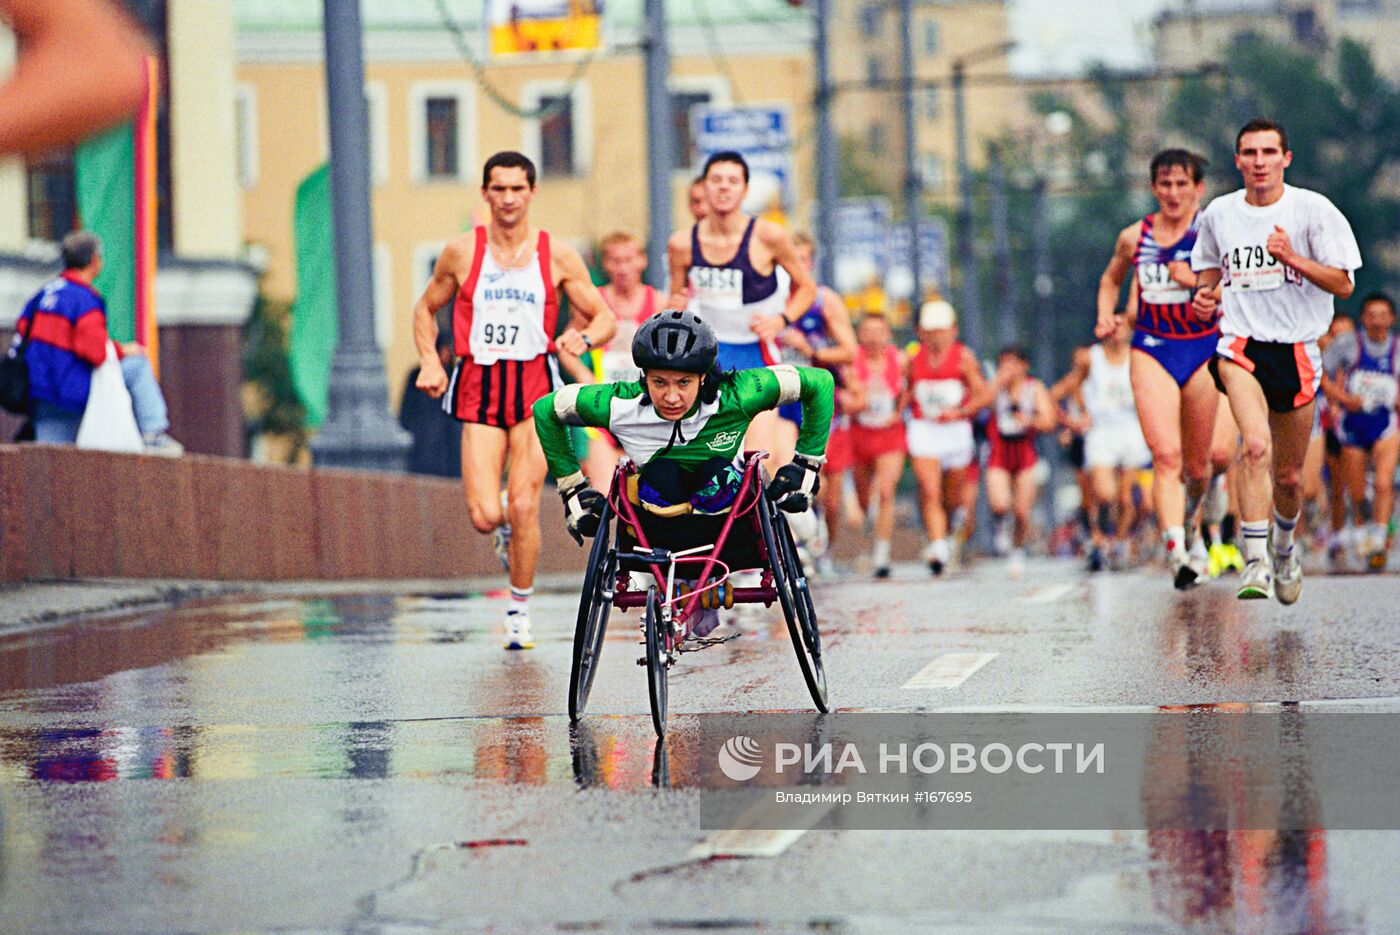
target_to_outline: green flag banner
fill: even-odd
[[[134,130],[131,124],[124,124],[79,144],[75,159],[75,184],[79,214],[83,227],[99,236],[103,243],[103,269],[94,284],[106,299],[108,332],[116,342],[129,342],[135,339],[135,314],[137,263],[135,249],[135,206],[133,196],[135,181]]]
[[[289,361],[293,383],[305,410],[307,428],[319,427],[326,417],[331,363],[338,340],[334,240],[328,165],[323,164],[300,183],[295,196],[294,222],[297,292],[292,308],[289,347]]]

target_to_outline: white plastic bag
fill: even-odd
[[[108,340],[105,362],[92,373],[90,393],[76,440],[77,447],[122,452],[143,452],[144,444],[134,416],[132,400],[125,384],[114,344]]]

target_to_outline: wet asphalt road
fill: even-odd
[[[77,621],[0,640],[0,932],[288,931],[309,932],[745,930],[847,932],[1400,932],[1400,832],[810,832],[775,848],[775,857],[706,857],[694,736],[703,720],[736,711],[807,711],[811,707],[778,612],[744,620],[741,638],[683,659],[671,680],[672,738],[659,750],[652,732],[633,614],[614,618],[586,720],[572,731],[565,712],[575,595],[555,592],[534,598],[536,650],[512,655],[499,650],[500,595],[370,595],[329,599],[205,601],[137,615]],[[1178,596],[1160,572],[1083,577],[1072,564],[1037,563],[1017,582],[988,562],[967,575],[934,583],[910,566],[884,584],[852,578],[818,587],[834,718],[861,711],[1149,709],[1161,705],[1298,702],[1339,709],[1400,711],[1400,577],[1309,578],[1299,607],[1237,603],[1223,583]],[[955,652],[997,654],[955,688],[904,688],[933,658]]]

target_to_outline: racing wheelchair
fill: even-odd
[[[668,671],[682,655],[721,642],[698,637],[691,631],[701,611],[749,603],[780,603],[806,685],[819,712],[829,711],[817,618],[808,584],[786,517],[766,494],[768,475],[762,464],[768,452],[746,452],[739,489],[728,512],[662,517],[637,507],[629,493],[629,482],[639,473],[636,464],[624,456],[615,471],[589,555],[575,630],[569,693],[569,712],[572,722],[583,716],[597,668],[611,609],[643,608],[641,627],[651,712],[657,736],[666,736]],[[745,569],[762,572],[758,587],[734,587],[729,579]]]

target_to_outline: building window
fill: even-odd
[[[429,179],[457,178],[460,172],[458,144],[459,130],[457,100],[451,97],[429,97],[425,103],[425,113],[427,172]]]
[[[923,109],[925,118],[929,120],[938,120],[941,116],[941,98],[937,89],[929,89],[923,92]]]
[[[539,172],[543,175],[567,176],[577,174],[574,152],[575,133],[572,100],[569,95],[547,95],[540,98],[539,105],[543,112],[539,119],[540,153]]]
[[[922,185],[927,189],[942,189],[947,183],[944,160],[939,154],[926,153],[921,156],[920,167]]]
[[[867,82],[872,86],[881,84],[883,80],[883,72],[879,58],[873,54],[866,57],[866,72]]]
[[[588,85],[581,83],[540,82],[526,85],[522,90],[522,103],[528,110],[540,112],[540,116],[524,121],[522,149],[535,163],[542,176],[566,177],[587,175],[591,164],[591,132]]]
[[[923,23],[923,51],[926,56],[935,56],[939,54],[940,44],[940,31],[938,21],[928,20]]]
[[[259,178],[256,91],[251,85],[239,84],[235,92],[235,105],[237,172],[240,186],[245,189],[255,187]]]
[[[880,123],[872,123],[869,128],[868,139],[869,149],[872,154],[877,155],[886,155],[885,151],[887,147],[887,137],[884,125]]]
[[[712,94],[708,91],[681,91],[672,93],[671,97],[677,164],[683,167],[698,166],[698,154],[695,148],[693,119],[697,108],[709,106],[712,102]]]
[[[860,8],[860,29],[864,37],[873,39],[879,36],[883,22],[883,9],[879,4],[869,3]]]
[[[410,180],[415,183],[470,183],[475,162],[474,143],[474,87],[467,82],[434,82],[417,84],[410,89]],[[366,87],[371,137],[371,160],[376,182],[388,180],[387,116],[382,86],[370,82]]]
[[[31,239],[57,242],[77,227],[77,203],[74,170],[74,155],[72,149],[63,149],[30,159],[27,168],[28,219],[28,234]]]

